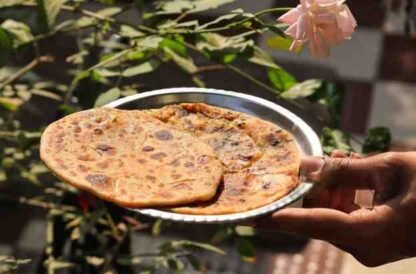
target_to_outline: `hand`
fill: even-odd
[[[316,158],[307,158],[303,160],[302,167],[303,173],[312,180],[317,182],[318,192],[311,195],[304,202],[306,208],[290,208],[281,210],[266,218],[259,221],[257,225],[260,228],[293,233],[330,242],[351,254],[359,261],[367,266],[376,266],[401,259],[416,256],[416,152],[396,153],[392,152],[364,158],[357,154],[353,154],[351,158],[346,157],[342,152],[336,151],[329,157],[324,159]],[[374,207],[370,209],[362,208],[354,203],[356,189],[370,189],[375,190]]]

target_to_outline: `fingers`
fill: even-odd
[[[344,158],[348,156],[343,152],[345,151],[339,150],[335,150],[331,152],[330,157],[337,158]]]
[[[302,160],[301,167],[302,175],[313,181],[322,183],[326,185],[343,184],[363,188],[372,187],[373,180],[377,178],[379,171],[387,167],[382,156],[376,156],[365,158],[361,158],[361,156],[355,155],[354,158],[333,158],[325,157],[327,158],[307,157]]]
[[[334,242],[337,243],[351,243],[356,240],[353,231],[353,221],[350,215],[336,210],[319,208],[308,209],[298,208],[288,208],[275,213],[269,218],[260,220],[256,227],[261,229],[265,229],[281,231],[305,236],[311,238]]]

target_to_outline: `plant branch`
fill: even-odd
[[[274,93],[275,94],[279,94],[281,91],[275,89],[266,84],[247,73],[235,66],[230,64],[228,64],[227,67],[228,68],[234,72],[245,78],[250,81],[263,88]]]
[[[4,82],[0,83],[0,90],[2,89],[7,85],[13,82],[28,72],[41,63],[47,62],[51,62],[53,61],[53,57],[49,55],[44,55],[46,56],[41,56],[38,58],[36,58],[26,65],[5,79]]]
[[[227,68],[223,65],[219,64],[215,65],[204,66],[198,67],[197,73],[202,73],[207,71],[222,70],[226,69]]]

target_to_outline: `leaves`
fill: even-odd
[[[120,35],[125,37],[134,38],[145,36],[145,34],[132,27],[128,25],[122,25],[120,28]]]
[[[333,150],[337,149],[342,151],[346,153],[352,152],[354,150],[351,146],[349,136],[345,133],[340,130],[328,128],[329,127],[326,127],[322,129],[321,136],[321,142],[323,146],[324,151],[326,154],[330,154]]]
[[[274,61],[268,54],[258,47],[254,47],[254,51],[253,56],[248,59],[250,62],[263,66],[276,69],[280,69],[279,68]]]
[[[223,227],[216,232],[212,238],[211,241],[213,244],[217,244],[222,242],[227,239],[232,235],[233,235],[233,230],[230,226],[226,226],[224,227]]]
[[[199,30],[204,29],[210,26],[215,25],[223,21],[228,20],[235,18],[235,17],[241,15],[238,13],[230,13],[232,14],[228,14],[220,16],[214,20],[205,24],[202,25],[196,28],[196,30]]]
[[[274,69],[272,68],[273,69],[268,69],[268,77],[273,86],[274,87],[278,90],[283,92],[291,88],[298,83],[294,76],[290,74],[286,71],[281,68]]]
[[[333,127],[338,127],[340,116],[341,116],[342,106],[341,102],[343,97],[342,94],[343,94],[339,87],[335,84],[327,81],[322,81],[322,85],[319,89],[315,91],[315,93],[308,97],[308,100],[312,102],[317,103],[322,106],[327,113],[327,116],[330,118],[329,125]]]
[[[135,40],[138,47],[141,47],[145,49],[156,49],[160,46],[159,45],[163,40],[163,38],[159,36],[147,36],[141,39]]]
[[[31,259],[17,259],[13,257],[9,256],[5,256],[4,255],[0,256],[0,273],[16,273],[15,271],[22,265],[23,265],[27,264],[31,262]]]
[[[235,229],[236,234],[239,236],[247,237],[254,236],[256,234],[256,230],[252,227],[248,226],[236,226]]]
[[[200,272],[204,272],[206,271],[206,267],[194,256],[190,254],[191,255],[187,255],[186,257],[188,261],[194,270]]]
[[[18,98],[14,98],[0,97],[0,109],[2,108],[6,110],[14,112],[18,110],[19,108],[24,102],[22,99]]]
[[[158,11],[151,15],[174,14],[181,13],[185,12],[192,13],[203,11],[216,8],[222,5],[233,2],[235,0],[200,0],[196,1],[192,0],[178,0],[172,1],[164,1],[159,4],[157,8]]]
[[[286,37],[280,36],[274,36],[276,37],[269,38],[267,41],[267,43],[268,47],[285,51],[289,51],[291,46],[293,42],[293,40],[291,37],[285,36]],[[297,53],[302,51],[303,50],[303,46],[298,48],[297,48],[295,52]]]
[[[315,93],[317,89],[321,87],[322,83],[322,81],[321,80],[311,79],[295,85],[288,90],[280,94],[281,97],[287,99],[291,100],[308,97],[309,96]]]
[[[160,235],[163,222],[161,219],[156,220],[154,223],[153,223],[151,231],[152,233],[152,235],[156,236]]]
[[[183,57],[179,55],[168,47],[166,47],[165,49],[164,47],[165,54],[171,58],[177,65],[185,71],[190,74],[192,74],[196,73],[198,69],[193,62],[192,59]]]
[[[198,49],[205,53],[206,56],[212,60],[224,64],[229,64],[235,60],[237,56],[245,54],[249,55],[253,53],[254,42],[251,40],[246,40],[240,37],[227,37],[214,33],[203,33],[198,36],[198,40],[196,45]]]
[[[392,138],[391,134],[389,129],[384,127],[377,127],[369,129],[369,130],[366,137],[365,138],[364,143],[362,148],[362,152],[366,154],[375,153],[380,153],[388,151],[390,147]]]
[[[13,41],[12,37],[7,31],[7,30],[1,27],[0,28],[0,65],[4,64],[8,59],[10,56],[13,50]]]
[[[254,246],[249,240],[242,238],[237,238],[236,241],[236,245],[238,250],[244,261],[251,262],[253,262],[255,259],[255,251]]]
[[[50,29],[54,24],[62,5],[64,4],[65,0],[38,0],[38,17],[40,28],[45,31]]]
[[[101,9],[100,11],[96,12],[96,14],[103,18],[108,17],[114,16],[122,10],[120,7],[108,7],[110,8]]]
[[[155,70],[159,66],[160,62],[156,60],[151,60],[147,62],[145,62],[136,66],[130,67],[123,71],[122,74],[123,77],[130,77],[135,76],[141,74],[149,73]]]
[[[213,252],[219,254],[223,255],[227,254],[221,249],[212,245],[204,243],[186,240],[179,240],[177,241],[173,241],[166,243],[165,249],[168,248],[176,248],[174,249],[180,248],[195,247],[201,249],[202,249]]]
[[[100,107],[105,105],[119,98],[120,96],[120,92],[119,88],[115,87],[99,95],[94,104],[94,107]]]
[[[183,41],[183,37],[178,35],[176,35],[174,39],[166,38],[165,38],[160,42],[159,47],[163,50],[164,48],[168,48],[175,52],[175,53],[185,56],[187,55],[187,51],[185,46],[181,43],[176,40]]]
[[[22,44],[26,43],[32,40],[33,40],[33,36],[29,27],[25,24],[21,22],[15,21],[11,19],[8,19],[1,24],[1,27],[9,32],[13,37],[13,47],[17,47]]]
[[[0,8],[10,7],[22,4],[25,0],[7,0],[3,1],[0,1]]]

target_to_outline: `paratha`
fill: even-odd
[[[48,167],[60,178],[78,188],[91,192],[104,199],[126,207],[146,207],[178,205],[198,201],[205,201],[213,198],[222,179],[222,165],[212,148],[183,131],[174,128],[145,113],[138,111],[119,110],[107,108],[99,108],[75,113],[55,122],[48,126],[42,136],[40,149],[41,157]]]
[[[190,204],[186,206],[170,208],[175,212],[188,214],[213,215],[242,212],[257,208],[271,203],[288,194],[299,184],[298,175],[300,163],[300,153],[294,139],[290,134],[274,124],[245,114],[200,103],[186,103],[188,104],[172,105],[159,109],[149,110],[148,113],[167,124],[171,125],[180,130],[191,134],[201,141],[207,144],[214,150],[221,161],[224,169],[223,182],[215,198],[207,202]]]

